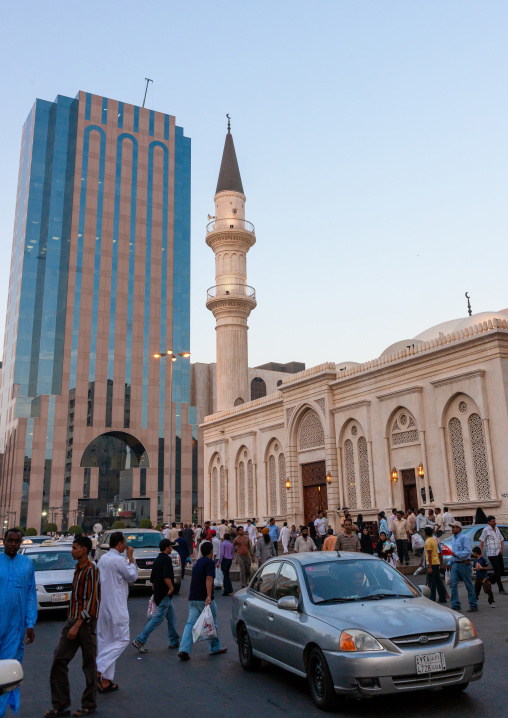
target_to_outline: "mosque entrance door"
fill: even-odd
[[[418,500],[415,469],[411,469],[403,470],[401,471],[404,494],[405,510],[407,511],[411,507],[417,512],[419,503]]]
[[[326,512],[328,508],[327,497],[326,472],[326,467],[325,460],[302,465],[302,477],[304,504],[304,520],[306,525],[309,522],[311,515],[321,510]]]

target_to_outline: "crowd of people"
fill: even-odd
[[[366,523],[360,513],[354,521],[347,507],[343,512],[337,533],[322,511],[312,516],[307,525],[289,527],[285,521],[280,529],[273,518],[259,526],[253,518],[239,525],[225,519],[219,523],[206,521],[205,526],[173,523],[162,528],[158,554],[151,572],[152,596],[149,607],[149,620],[131,644],[140,653],[147,653],[146,644],[152,632],[166,620],[168,632],[168,648],[177,650],[180,661],[189,661],[194,641],[193,630],[204,609],[209,606],[215,630],[209,641],[209,655],[216,656],[227,652],[220,642],[214,589],[221,588],[223,597],[233,594],[230,572],[234,560],[239,566],[241,586],[245,587],[258,567],[279,553],[315,551],[349,551],[373,554],[395,566],[409,563],[409,551],[421,556],[420,567],[425,569],[432,600],[447,603],[449,585],[452,609],[461,610],[457,587],[461,581],[465,584],[471,613],[477,611],[480,592],[485,591],[490,607],[495,607],[492,585],[497,584],[500,595],[506,595],[501,578],[503,574],[503,537],[493,516],[485,517],[486,526],[481,534],[479,547],[472,548],[470,540],[448,509],[405,511],[394,508],[387,519],[385,512],[378,513],[378,523]],[[97,563],[92,560],[98,536],[74,536],[71,552],[76,563],[68,614],[54,653],[50,676],[51,707],[44,715],[56,717],[70,715],[70,692],[67,666],[81,647],[82,667],[86,683],[79,708],[72,714],[77,718],[96,712],[98,694],[114,693],[120,687],[115,681],[116,662],[130,642],[130,620],[127,602],[130,584],[138,579],[138,569],[124,533],[117,531],[109,535],[109,550]],[[0,555],[0,580],[2,609],[0,613],[0,657],[22,660],[25,645],[34,642],[37,613],[37,597],[33,563],[29,557],[18,553],[23,539],[20,529],[9,529],[4,536],[4,553]],[[188,599],[188,618],[181,638],[176,628],[176,612],[173,603],[175,580],[171,554],[174,549],[180,554],[183,581],[186,563],[192,565]],[[16,713],[19,706],[19,688],[0,696],[0,718],[4,716],[9,704]],[[444,564],[440,538],[447,530],[453,533],[447,576],[443,582]],[[489,575],[489,562],[494,574]]]

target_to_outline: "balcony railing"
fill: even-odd
[[[207,300],[219,297],[232,296],[238,296],[247,297],[255,300],[255,289],[251,286],[240,284],[224,284],[211,287],[207,290]]]
[[[247,231],[255,235],[255,228],[252,223],[242,219],[231,217],[233,218],[215,219],[208,223],[206,229],[207,234],[215,231],[234,230],[240,230]]]

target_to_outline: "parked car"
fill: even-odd
[[[472,524],[474,525],[464,526],[462,531],[471,541],[472,548],[480,545],[480,537],[487,524]],[[451,555],[451,547],[453,535],[451,531],[443,534],[439,539],[442,545],[443,564],[448,565]],[[508,525],[498,525],[504,540],[503,558],[505,571],[508,571]],[[488,558],[484,547],[483,555]]]
[[[346,552],[334,556],[327,552],[294,554],[268,561],[258,570],[248,587],[234,593],[231,626],[238,648],[240,663],[245,670],[255,670],[263,659],[307,679],[313,700],[319,708],[331,708],[337,694],[359,698],[439,687],[452,691],[462,691],[470,682],[482,677],[484,658],[484,647],[469,619],[457,612],[429,600],[430,590],[426,587],[418,588],[385,562],[369,555]]]
[[[29,545],[39,545],[47,541],[53,541],[50,535],[38,535],[34,536],[28,536],[23,538],[22,542],[22,546]]]
[[[0,662],[0,695],[3,695],[19,687],[24,677],[23,669],[19,661],[12,659],[2,659]]]
[[[19,552],[29,557],[34,562],[37,596],[37,605],[38,611],[53,610],[69,607],[76,561],[72,558],[71,545],[57,545],[54,541],[52,545],[22,545]]]
[[[159,544],[162,539],[160,532],[150,529],[124,529],[123,531],[128,545],[134,547],[134,559],[138,569],[138,578],[135,583],[130,585],[147,586],[151,586],[150,577],[152,568],[155,560],[159,553]],[[172,560],[175,580],[174,591],[177,595],[181,585],[181,563],[179,555],[176,551],[172,550],[171,556]],[[109,530],[104,533],[99,542],[96,553],[95,560],[99,561],[101,557],[109,550],[109,538],[116,530]]]

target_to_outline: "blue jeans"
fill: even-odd
[[[176,613],[170,597],[166,595],[158,606],[154,617],[148,622],[140,635],[135,640],[144,645],[150,635],[163,621],[165,617],[167,620],[169,646],[177,646],[179,642],[179,636],[175,627]]]
[[[464,583],[468,593],[468,597],[470,608],[478,608],[477,600],[472,581],[472,573],[470,564],[454,562],[451,566],[450,584],[451,594],[451,602],[453,610],[461,610],[461,606],[458,594],[458,583],[462,580]]]
[[[193,643],[192,629],[197,621],[201,613],[205,607],[205,601],[189,601],[189,616],[185,627],[180,645],[180,652],[184,652],[190,654],[192,649]],[[212,600],[210,606],[214,621],[217,636],[209,640],[209,654],[215,653],[222,649],[218,635],[218,630],[216,608],[215,600]]]

